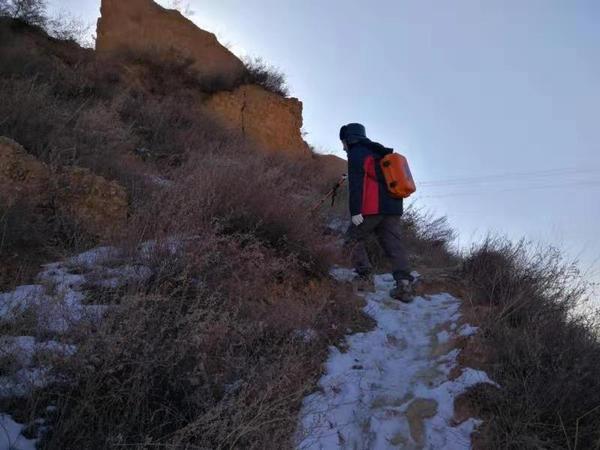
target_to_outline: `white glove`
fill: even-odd
[[[363,215],[361,214],[357,214],[359,215],[352,216],[351,219],[352,223],[356,226],[357,226],[361,225],[364,221]]]

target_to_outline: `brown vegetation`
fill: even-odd
[[[130,0],[126,2],[119,0],[101,0],[101,16],[98,22],[96,46],[98,52],[108,56],[125,51],[137,54],[155,51],[161,54],[169,54],[175,48],[185,58],[191,60],[191,66],[200,78],[220,78],[225,80],[227,86],[233,86],[243,78],[246,70],[242,61],[220,43],[213,34],[199,28],[178,11],[165,9],[152,0]]]
[[[152,54],[98,61],[90,51],[54,39],[17,21],[0,18],[0,133],[18,141],[40,160],[52,167],[78,165],[122,184],[128,193],[132,211],[116,245],[134,252],[143,241],[176,239],[185,245],[176,255],[158,245],[151,259],[152,277],[144,282],[94,294],[114,308],[102,324],[87,325],[55,338],[79,346],[76,357],[54,362],[55,382],[26,399],[3,399],[1,407],[25,423],[44,418],[49,427],[42,448],[170,447],[175,448],[289,448],[301,399],[313,387],[329,344],[336,342],[349,328],[356,330],[366,326],[359,304],[346,288],[328,279],[327,268],[339,259],[333,238],[322,235],[323,222],[309,211],[330,185],[331,178],[318,169],[319,159],[294,160],[280,154],[261,153],[237,133],[222,129],[203,106],[203,101],[222,87],[218,78],[198,80],[185,58],[166,59]],[[563,264],[557,252],[530,252],[525,245],[490,240],[463,259],[451,251],[452,231],[443,219],[434,219],[408,208],[402,233],[416,268],[444,268],[461,266],[465,299],[478,308],[483,348],[490,348],[485,367],[501,388],[477,388],[468,395],[486,423],[482,433],[483,448],[540,449],[600,448],[600,348],[591,318],[579,314],[576,306],[583,293],[572,268]],[[18,201],[0,212],[0,288],[31,281],[38,265],[97,243],[57,210],[43,219],[27,205]],[[278,74],[264,76],[259,66],[252,79],[283,95]],[[7,331],[16,336],[36,333],[27,317]],[[1,361],[0,370],[10,371],[10,361]],[[337,208],[347,209],[342,195]]]
[[[43,443],[44,448],[104,448],[123,445],[139,448],[153,444],[181,448],[291,448],[290,438],[296,425],[296,414],[303,396],[312,388],[329,345],[341,337],[347,328],[360,329],[365,323],[359,303],[348,290],[329,279],[326,273],[335,256],[331,243],[305,211],[318,185],[313,168],[296,166],[292,173],[288,161],[248,151],[238,154],[234,141],[190,162],[176,172],[176,183],[152,196],[131,221],[129,238],[122,244],[134,247],[151,236],[160,240],[180,236],[185,250],[177,256],[158,249],[152,263],[153,277],[147,283],[114,293],[116,298],[104,298],[105,303],[120,305],[97,330],[77,330],[78,356],[54,368],[66,382],[35,395],[28,413],[38,418],[47,404],[59,406],[56,414],[47,417],[53,427]],[[260,173],[261,177],[249,177],[247,173]],[[312,329],[310,340],[303,334]]]
[[[165,70],[165,59],[121,59],[100,63],[85,51],[76,48],[64,55],[60,44],[37,31],[5,20],[0,27],[6,38],[0,45],[1,59],[6,62],[0,70],[0,95],[7,100],[0,107],[0,133],[26,144],[33,154],[50,166],[77,164],[119,182],[127,188],[132,208],[121,239],[111,242],[134,253],[143,241],[177,239],[185,243],[183,252],[174,255],[159,248],[151,259],[152,279],[121,289],[88,292],[102,303],[116,306],[102,324],[86,325],[53,338],[78,345],[77,356],[52,362],[56,382],[25,399],[6,399],[1,407],[22,422],[32,423],[42,417],[50,428],[42,442],[42,448],[108,448],[119,445],[141,448],[156,444],[181,448],[289,448],[301,399],[314,385],[329,346],[350,329],[365,327],[359,303],[346,288],[332,282],[326,273],[338,256],[331,238],[322,234],[322,225],[309,215],[310,207],[329,184],[315,158],[291,159],[282,154],[262,153],[237,134],[219,128],[201,106],[211,87],[202,87],[190,76],[184,60],[176,71]],[[68,224],[57,218],[56,226],[30,221],[31,213],[16,204],[2,215],[4,237],[2,251],[37,257],[19,281],[31,281],[35,265],[80,249],[79,232],[65,228]],[[24,320],[5,330],[11,334],[36,334],[31,320]],[[17,282],[14,269],[6,275],[7,286]],[[86,267],[72,267],[75,272],[85,272]]]
[[[598,339],[599,317],[583,309],[586,291],[576,267],[565,263],[557,249],[536,248],[523,242],[513,244],[504,240],[491,238],[472,251],[465,261],[463,273],[472,305],[484,307],[489,313],[480,316],[482,329],[479,336],[483,345],[490,349],[486,368],[490,376],[500,385],[499,389],[482,386],[469,393],[472,403],[486,421],[481,437],[484,443],[481,448],[497,449],[600,449],[600,343]]]
[[[255,84],[261,86],[268,91],[279,95],[283,97],[289,96],[289,89],[286,83],[286,79],[285,74],[274,67],[268,64],[260,58],[248,58],[244,61],[248,73],[246,82],[249,84]]]
[[[76,252],[88,248],[96,242],[96,238],[83,230],[80,224],[56,210],[44,211],[43,217],[28,202],[19,202],[5,208],[0,207],[0,258],[2,262],[0,266],[0,293],[12,289],[18,285],[30,283],[37,273],[41,264],[53,260],[58,260]]]

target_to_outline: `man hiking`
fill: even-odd
[[[400,239],[401,219],[403,212],[403,199],[390,196],[379,162],[384,156],[394,151],[367,138],[365,127],[357,123],[352,123],[342,127],[340,131],[340,139],[348,156],[349,206],[352,222],[347,233],[346,244],[351,250],[353,265],[359,277],[359,286],[363,289],[372,284],[372,267],[366,249],[365,240],[374,233],[392,264],[396,288],[390,292],[390,296],[404,302],[412,301],[411,291],[414,278],[411,274],[405,250]]]

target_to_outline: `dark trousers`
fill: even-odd
[[[410,279],[410,270],[406,252],[401,240],[401,217],[398,215],[370,215],[364,217],[364,221],[360,226],[351,225],[347,232],[346,241],[346,246],[350,249],[352,257],[352,262],[356,271],[361,275],[365,275],[370,273],[372,269],[371,263],[365,245],[366,239],[373,233],[377,236],[379,244],[381,245],[392,264],[393,275],[396,281]]]

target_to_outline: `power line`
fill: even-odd
[[[591,174],[600,173],[600,168],[565,168],[561,169],[553,169],[534,171],[506,173],[502,174],[497,174],[482,176],[460,177],[446,179],[434,181],[429,181],[419,182],[418,185],[423,188],[429,188],[453,186],[480,184],[488,184],[518,181],[537,180],[542,180],[550,178],[555,178],[577,176],[587,174]]]
[[[416,199],[437,198],[443,198],[463,196],[473,196],[485,194],[495,194],[509,192],[523,191],[545,189],[561,189],[587,187],[600,187],[600,180],[578,180],[580,181],[575,181],[563,183],[523,185],[524,186],[492,190],[473,189],[469,191],[464,191],[426,195],[419,195],[415,197]]]

